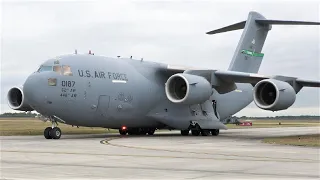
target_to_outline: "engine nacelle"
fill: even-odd
[[[257,106],[262,109],[274,111],[283,110],[289,108],[295,101],[296,97],[296,93],[292,86],[286,82],[281,81],[273,79],[264,79],[266,80],[262,80],[255,85],[254,90],[254,101]]]
[[[23,111],[33,111],[34,109],[30,107],[30,105],[26,102],[24,94],[22,88],[18,87],[14,87],[9,90],[7,95],[8,103],[8,104],[11,109]]]
[[[179,73],[174,75],[173,75],[168,79],[166,83],[165,88],[166,95],[169,100],[174,103],[189,104],[194,104],[201,103],[209,99],[213,92],[211,85],[205,78],[200,76],[188,74]]]

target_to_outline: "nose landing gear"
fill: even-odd
[[[47,127],[44,131],[44,137],[47,139],[60,139],[62,132],[61,134],[61,130],[58,126],[57,128],[58,123],[54,120],[51,117],[50,120],[52,123],[52,127]]]

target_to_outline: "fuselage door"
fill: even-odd
[[[217,101],[216,100],[212,100],[212,105],[214,113],[214,115],[218,118],[216,119],[220,119],[220,118],[217,108]]]
[[[104,95],[100,95],[99,97],[97,110],[96,114],[97,112],[97,118],[103,118],[101,119],[107,118],[109,106],[110,100],[110,96]]]

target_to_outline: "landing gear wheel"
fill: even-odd
[[[193,136],[199,136],[200,135],[200,131],[198,130],[191,130]]]
[[[147,133],[149,135],[153,135],[155,131],[155,129],[149,129]]]
[[[121,135],[126,135],[127,134],[127,130],[119,129],[120,136]]]
[[[61,131],[60,128],[56,127],[55,126],[52,130],[51,128],[50,135],[52,138],[53,139],[60,139],[61,135]]]
[[[142,128],[138,128],[138,134],[136,135],[146,135],[148,132],[146,129]]]
[[[52,139],[51,135],[50,134],[50,133],[52,129],[51,127],[47,127],[44,131],[44,137],[47,139]]]
[[[219,129],[213,129],[212,131],[211,129],[211,134],[214,136],[218,136],[219,134]]]
[[[210,133],[210,131],[208,130],[201,130],[201,135],[204,136],[208,136]]]
[[[186,136],[189,134],[189,130],[188,129],[186,130],[181,130],[181,135]]]
[[[141,135],[142,134],[139,128],[131,128],[129,129],[128,130],[128,134],[131,135]]]

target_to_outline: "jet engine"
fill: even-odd
[[[281,81],[273,79],[266,79],[257,83],[254,88],[254,101],[257,106],[262,109],[267,110],[275,111],[282,110],[289,108],[295,101],[296,97],[296,93],[292,86],[286,82]]]
[[[26,102],[24,94],[22,88],[18,87],[14,87],[9,90],[7,95],[8,103],[9,107],[13,109],[13,110],[28,111],[33,111],[34,109],[30,107],[30,105]]]
[[[209,98],[212,94],[213,93],[211,85],[205,78],[200,76],[188,74],[179,73],[174,75],[173,75],[168,79],[166,83],[165,88],[166,95],[169,100],[174,103],[187,104],[194,104],[201,103],[209,99]]]

